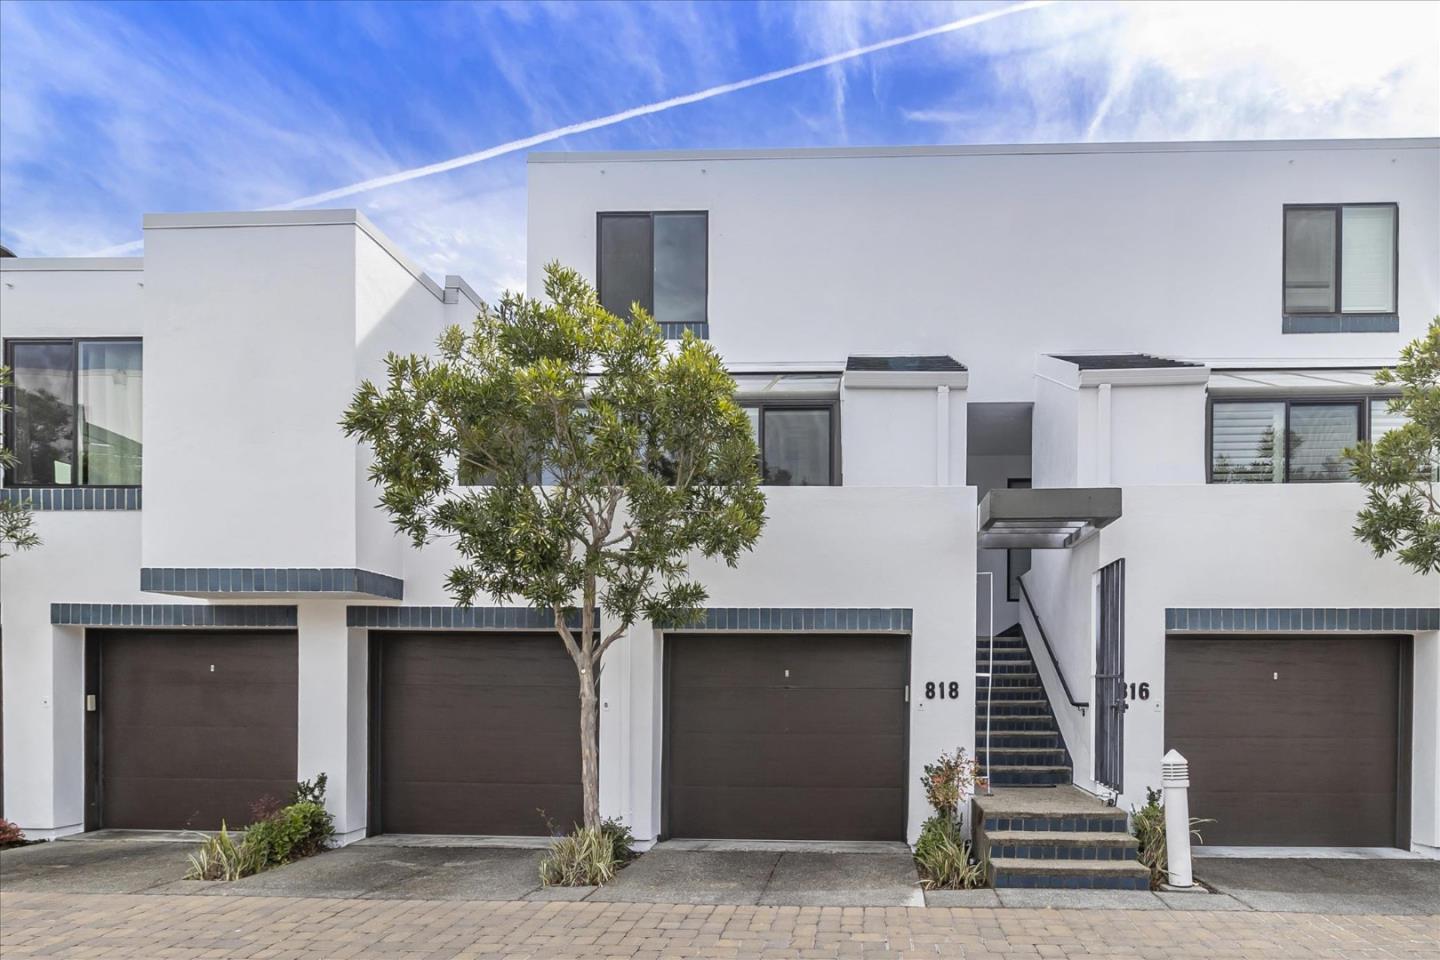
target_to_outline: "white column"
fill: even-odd
[[[937,387],[936,444],[936,485],[941,486],[950,485],[950,387],[942,385]]]
[[[1112,399],[1111,394],[1112,384],[1103,383],[1098,386],[1096,437],[1096,460],[1095,464],[1096,482],[1098,486],[1107,486],[1111,484],[1111,457]]]
[[[323,772],[328,776],[326,806],[334,816],[337,842],[347,843],[365,836],[368,783],[368,631],[346,627],[346,603],[334,600],[305,600],[298,604],[299,682],[298,779],[310,779]]]
[[[1411,846],[1413,850],[1440,861],[1440,631],[1425,631],[1414,634],[1412,706],[1413,713],[1411,789]]]

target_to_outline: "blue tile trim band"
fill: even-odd
[[[69,487],[40,487],[36,488],[0,488],[0,502],[26,505],[33,511],[137,511],[141,509],[141,488]]]
[[[55,603],[50,606],[51,624],[114,627],[282,627],[295,628],[297,624],[297,608],[292,605],[135,604]]]
[[[1440,607],[1422,608],[1166,608],[1165,625],[1167,632],[1200,632],[1204,633],[1243,632],[1379,632],[1440,630]]]
[[[397,578],[353,568],[141,568],[141,590],[146,592],[245,594],[268,593],[360,593],[393,600],[403,599],[404,582]]]
[[[1292,314],[1282,316],[1282,333],[1287,334],[1389,332],[1399,331],[1398,313],[1379,313],[1375,314]]]
[[[555,630],[554,619],[551,610],[523,607],[387,606],[352,605],[347,607],[347,626],[352,628],[453,630]],[[567,619],[567,625],[574,629],[580,628],[580,612],[575,610]],[[595,614],[597,627],[600,612],[597,607]]]
[[[673,630],[808,631],[908,631],[912,629],[913,611],[909,608],[705,608],[703,621],[697,624],[675,626]]]

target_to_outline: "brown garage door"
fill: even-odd
[[[842,840],[903,840],[905,831],[908,638],[891,636],[693,635],[666,637],[666,832],[671,837]]]
[[[547,818],[566,828],[581,819],[578,677],[573,662],[556,634],[376,634],[372,649],[379,710],[373,721],[379,729],[372,799],[372,830],[394,833],[545,835]]]
[[[1399,750],[1403,640],[1395,638],[1174,638],[1166,642],[1165,745],[1182,753],[1191,763],[1191,815],[1218,821],[1201,828],[1206,843],[1220,845],[1349,846],[1389,847],[1397,844],[1397,782],[1400,777]]]
[[[91,826],[143,829],[216,829],[222,821],[235,828],[250,822],[252,803],[264,796],[283,798],[294,788],[297,770],[298,651],[295,635],[286,633],[89,631],[93,691],[98,697],[91,744]]]

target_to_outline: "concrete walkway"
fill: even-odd
[[[1268,960],[1275,958],[1430,960],[1440,954],[1440,926],[1433,917],[1326,916],[1253,912],[805,907],[620,903],[460,902],[456,901],[28,893],[0,893],[0,951],[7,960],[25,957],[309,960],[472,960],[501,957],[558,960],[589,958],[767,960],[802,958],[956,957],[1141,958],[1148,960]]]

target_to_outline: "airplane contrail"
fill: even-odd
[[[291,210],[314,205],[468,166],[565,137],[606,127],[776,81],[921,40],[965,29],[979,24],[1050,4],[1055,0],[1026,0],[1020,3],[948,22],[908,34],[865,45],[799,64],[561,127],[442,161],[404,170],[303,197],[269,208],[275,210]],[[99,255],[114,255],[139,249],[142,244],[137,241],[104,251]]]

